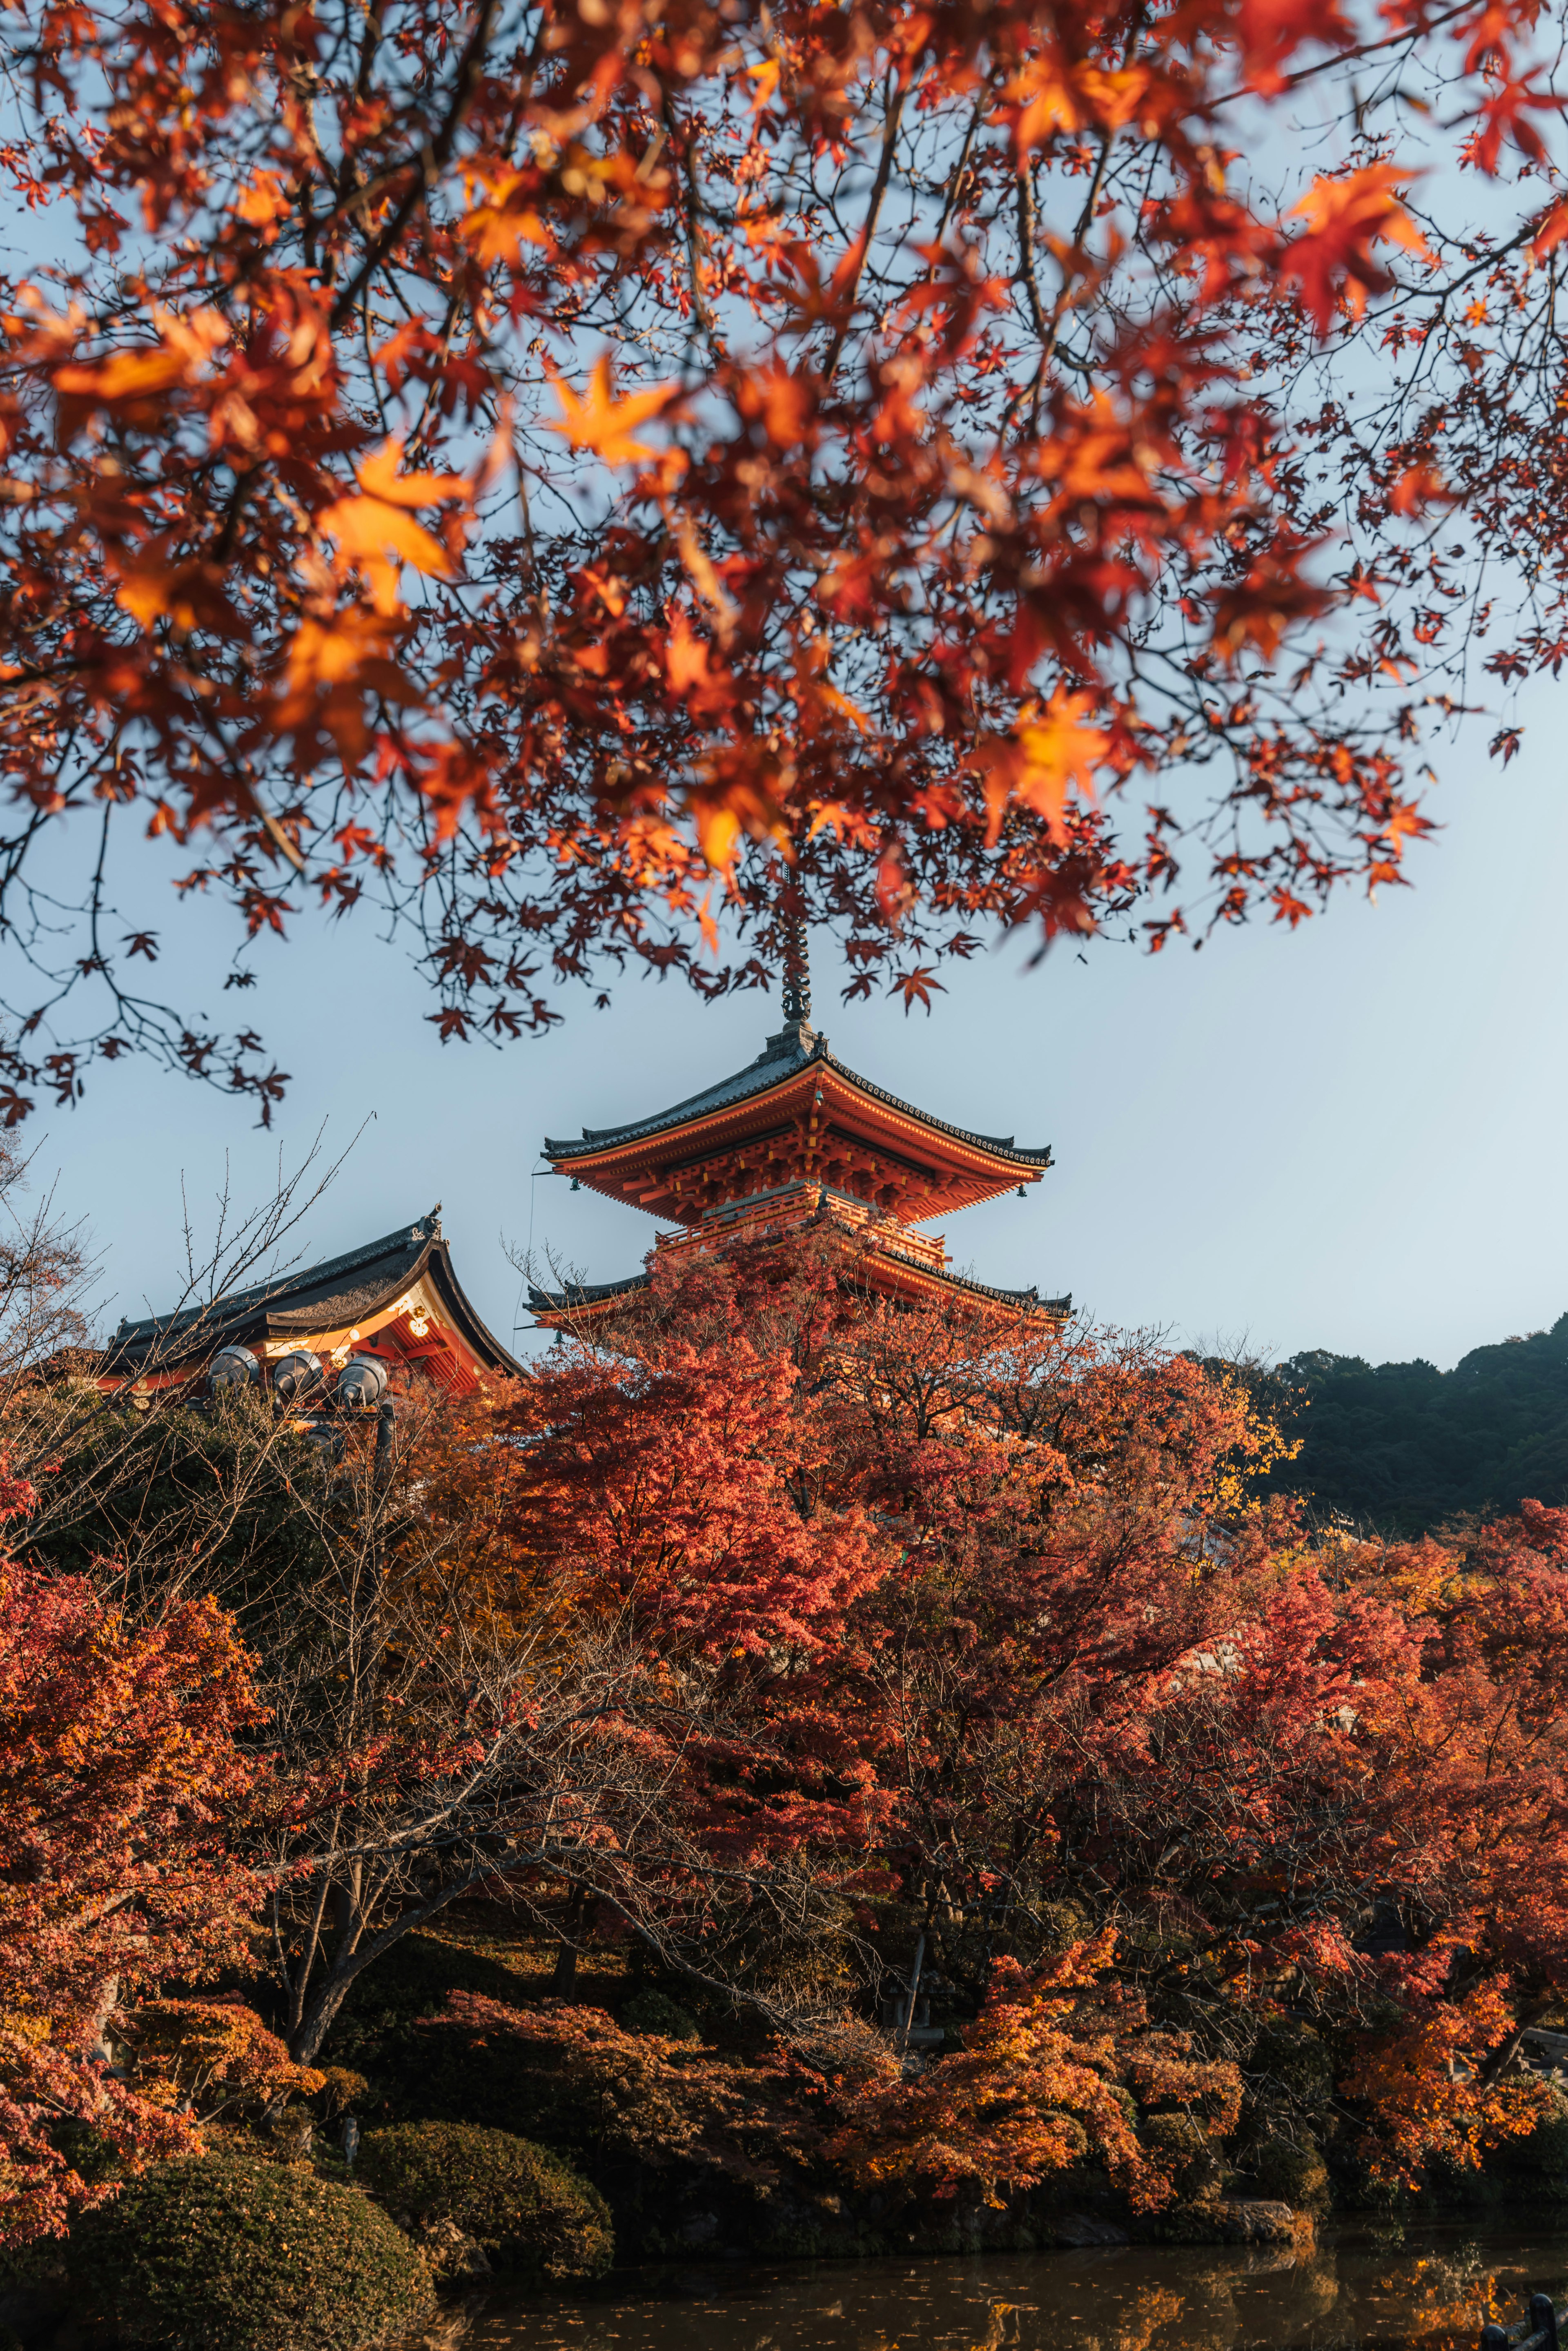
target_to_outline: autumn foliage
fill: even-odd
[[[821,1263],[785,1281],[768,1259],[656,1279],[650,1304],[595,1347],[571,1342],[532,1382],[516,1507],[576,1556],[600,1604],[635,1613],[646,1646],[706,1687],[726,1737],[693,1740],[685,1785],[704,1837],[758,1871],[785,1859],[845,1900],[887,1901],[925,1937],[928,1975],[975,2007],[961,2046],[919,2083],[858,2089],[837,2144],[891,2177],[1016,2186],[1092,2153],[1138,2203],[1167,2202],[1191,2151],[1179,2131],[1141,2138],[1113,2091],[1203,2120],[1198,2137],[1229,2134],[1272,2032],[1300,2029],[1332,2052],[1369,2175],[1413,2182],[1437,2154],[1462,2166],[1540,2118],[1543,2093],[1513,2065],[1521,2028],[1560,1998],[1561,1897],[1552,1855],[1563,1801],[1560,1640],[1567,1530],[1552,1511],[1492,1530],[1477,1550],[1305,1541],[1291,1508],[1247,1499],[1281,1445],[1245,1390],[1133,1341],[861,1307],[845,1318]],[[755,1638],[733,1638],[728,1593],[689,1530],[719,1524],[733,1556],[736,1507],[749,1489],[758,1528],[789,1500],[821,1560],[853,1542],[855,1581],[828,1590],[809,1623],[771,1616],[762,1574]],[[747,1438],[723,1496],[713,1491],[713,1428]],[[731,1418],[756,1362],[772,1366],[759,1423]],[[795,1996],[821,2014],[822,1991],[798,1965]],[[601,1412],[618,1433],[602,1452],[591,1435]],[[725,1642],[704,1644],[711,1607]]]
[[[927,998],[938,959],[998,922],[1079,933],[1129,909],[1149,941],[1259,908],[1294,925],[1341,881],[1395,882],[1429,820],[1418,802],[1422,736],[1463,701],[1465,646],[1490,627],[1496,687],[1562,659],[1557,356],[1550,319],[1563,235],[1559,63],[1529,0],[1346,8],[1203,0],[1170,6],[784,5],[399,5],[97,9],[25,0],[11,31],[17,106],[3,159],[49,255],[0,283],[0,679],[16,834],[5,885],[34,972],[16,994],[9,1113],[40,1081],[71,1098],[87,1058],[145,1047],[272,1103],[284,1082],[251,1029],[212,1029],[152,992],[162,917],[120,904],[115,842],[129,829],[177,845],[179,887],[223,894],[249,936],[371,897],[413,919],[432,959],[444,1034],[546,1025],[549,983],[639,957],[714,989],[757,981],[781,920],[809,914],[845,939],[856,977]],[[55,835],[92,931],[81,959],[26,894]],[[31,1017],[76,986],[91,1000],[53,1045]],[[1484,612],[1468,594],[1483,554],[1500,581]]]
[[[235,1822],[254,1774],[239,1741],[257,1714],[246,1661],[229,1623],[210,1599],[176,1608],[158,1625],[132,1627],[81,1578],[47,1578],[6,1557],[0,1563],[0,2242],[59,2231],[70,2209],[102,2199],[70,2159],[85,2133],[131,2162],[193,2143],[172,2092],[178,2072],[144,2083],[111,2069],[110,2050],[124,2012],[168,1978],[195,1979],[246,1957],[259,1882],[235,1850]],[[13,1522],[31,1506],[31,1489],[8,1476],[3,1507]]]
[[[434,1986],[407,2060],[448,2119],[512,2125],[461,2105],[464,2082],[523,2105],[530,2132],[596,2177],[710,2168],[759,2197],[801,2177],[966,2212],[1089,2182],[1152,2226],[1198,2227],[1226,2177],[1277,2176],[1283,2150],[1324,2147],[1345,2194],[1413,2193],[1527,2138],[1551,2103],[1521,2055],[1531,2027],[1562,2023],[1568,1883],[1568,1514],[1537,1507],[1467,1536],[1389,1545],[1306,1529],[1295,1505],[1256,1496],[1282,1444],[1245,1379],[1127,1335],[996,1310],[898,1313],[859,1290],[852,1257],[810,1243],[654,1269],[649,1288],[521,1378],[404,1430],[394,1456],[293,1465],[294,1519],[222,1567],[251,1651],[177,1557],[163,1598],[144,1562],[135,1614],[47,1555],[6,1562],[0,1799],[9,1809],[2,1902],[7,2235],[57,2231],[117,2167],[263,2122],[287,2096],[316,2097],[334,2039],[396,1959],[463,1904],[554,1954],[553,1998]],[[634,1950],[729,2041],[685,2040],[572,1995],[579,1959]],[[917,1994],[945,2018],[944,2052],[927,2063],[907,2040]],[[225,1964],[255,1988],[219,1997],[203,1980]]]

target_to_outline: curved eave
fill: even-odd
[[[894,1095],[841,1063],[820,1039],[813,1051],[781,1075],[703,1110],[701,1093],[646,1120],[604,1129],[585,1129],[577,1140],[545,1139],[544,1155],[556,1163],[572,1162],[580,1174],[581,1163],[619,1155],[622,1151],[676,1137],[706,1126],[712,1119],[746,1115],[783,1091],[826,1070],[869,1100],[890,1109],[922,1133],[959,1144],[1009,1169],[1042,1169],[1052,1162],[1051,1147],[1025,1148],[1006,1138],[980,1134],[944,1122]],[[732,1080],[708,1091],[716,1094]]]
[[[876,1251],[877,1270],[886,1277],[886,1290],[907,1299],[955,1296],[986,1309],[1062,1322],[1071,1312],[1071,1295],[1045,1299],[1032,1287],[1023,1290],[993,1287],[951,1272],[922,1267],[890,1251]],[[626,1299],[651,1287],[649,1275],[643,1273],[610,1282],[574,1285],[560,1290],[544,1290],[529,1286],[529,1304],[539,1328],[591,1321]]]
[[[524,1366],[491,1334],[463,1291],[453,1269],[448,1246],[442,1240],[432,1249],[427,1274],[450,1315],[453,1326],[484,1368],[511,1376],[523,1376]]]
[[[1024,1150],[998,1138],[979,1137],[935,1119],[850,1071],[826,1053],[818,1053],[762,1089],[662,1126],[619,1131],[615,1140],[586,1139],[572,1145],[547,1139],[544,1153],[559,1171],[609,1196],[663,1217],[680,1213],[664,1199],[644,1203],[631,1189],[637,1176],[653,1177],[699,1157],[736,1146],[807,1105],[840,1118],[872,1150],[881,1145],[906,1160],[918,1154],[949,1180],[944,1193],[912,1221],[976,1205],[1021,1183],[1037,1183],[1052,1162],[1050,1146]]]
[[[537,1319],[535,1327],[552,1327],[559,1322],[586,1319],[612,1306],[616,1301],[650,1288],[650,1277],[646,1272],[612,1282],[573,1285],[560,1290],[545,1290],[529,1285],[528,1303]]]
[[[163,1374],[194,1369],[226,1344],[261,1345],[275,1340],[319,1341],[374,1322],[423,1279],[440,1300],[445,1323],[481,1369],[519,1376],[523,1368],[485,1326],[457,1281],[444,1239],[430,1238],[372,1289],[356,1289],[350,1302],[329,1292],[290,1307],[287,1284],[221,1302],[209,1312],[146,1319],[118,1332],[106,1351],[99,1371],[110,1378],[136,1376],[149,1366]],[[368,1249],[297,1277],[297,1288],[320,1287],[322,1274],[349,1276],[377,1260]]]
[[[1036,1288],[1010,1289],[990,1286],[944,1270],[927,1268],[900,1258],[894,1250],[882,1249],[876,1252],[878,1266],[895,1277],[897,1289],[904,1295],[961,1296],[983,1305],[1029,1316],[1041,1316],[1056,1321],[1065,1320],[1071,1311],[1071,1293],[1054,1298],[1040,1298]]]

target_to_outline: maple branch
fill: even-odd
[[[340,326],[352,312],[361,293],[401,236],[422,193],[432,186],[438,172],[447,162],[474,96],[500,5],[500,0],[482,0],[477,20],[458,64],[452,103],[434,140],[427,141],[419,158],[409,158],[396,169],[417,173],[382,229],[371,239],[354,276],[338,296],[330,313],[333,327]]]
[[[841,296],[841,317],[823,365],[822,378],[825,387],[832,383],[891,175],[904,105],[909,85],[899,79],[888,107],[880,156],[868,202],[866,216],[857,237],[853,268]],[[887,82],[894,83],[894,76],[890,68]]]
[[[994,91],[994,79],[988,78],[978,91],[967,127],[957,163],[950,178],[935,240],[938,246],[943,245],[952,214],[959,200],[974,141]]]

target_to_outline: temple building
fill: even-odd
[[[543,1145],[552,1167],[579,1185],[669,1221],[674,1229],[657,1232],[653,1248],[664,1258],[769,1240],[813,1226],[841,1235],[854,1255],[858,1277],[876,1293],[913,1304],[967,1300],[977,1307],[1062,1318],[1071,1309],[1071,1298],[1040,1299],[1036,1290],[993,1289],[952,1272],[942,1236],[917,1230],[930,1219],[1040,1182],[1051,1162],[1051,1151],[955,1127],[893,1096],[840,1062],[811,1026],[802,955],[785,981],[784,1025],[750,1065],[660,1113]],[[529,1292],[541,1325],[580,1324],[649,1282],[646,1271],[612,1281]]]
[[[656,1113],[544,1144],[553,1171],[666,1222],[653,1246],[664,1260],[815,1230],[842,1245],[855,1280],[879,1296],[911,1305],[964,1302],[977,1311],[1062,1319],[1071,1299],[985,1285],[953,1271],[942,1235],[921,1230],[933,1219],[1014,1190],[1025,1196],[1051,1165],[1051,1151],[956,1127],[897,1098],[843,1065],[811,1025],[802,944],[786,965],[782,1027],[747,1068]],[[214,1302],[122,1323],[100,1353],[73,1353],[56,1366],[141,1398],[203,1384],[261,1386],[281,1405],[371,1406],[417,1379],[454,1396],[471,1391],[485,1374],[515,1374],[522,1368],[486,1327],[457,1280],[436,1207],[425,1217],[329,1260],[234,1291]],[[529,1291],[538,1326],[581,1324],[650,1282],[645,1270],[614,1280]]]
[[[223,1361],[267,1385],[277,1364],[312,1358],[320,1368],[309,1386],[329,1384],[350,1364],[380,1368],[389,1383],[396,1372],[419,1374],[449,1395],[471,1391],[483,1373],[515,1374],[521,1368],[487,1330],[458,1283],[442,1231],[439,1205],[424,1217],[336,1258],[225,1296],[214,1305],[120,1323],[95,1367],[101,1386],[148,1391],[183,1384]]]

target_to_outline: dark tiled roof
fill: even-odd
[[[439,1205],[424,1217],[320,1264],[275,1276],[214,1301],[120,1324],[105,1351],[105,1371],[132,1371],[154,1356],[162,1366],[211,1353],[223,1345],[340,1329],[368,1319],[421,1276],[427,1274],[479,1361],[500,1371],[519,1368],[476,1314],[456,1280],[441,1230]]]
[[[650,1277],[644,1273],[611,1282],[573,1284],[561,1290],[546,1290],[530,1284],[528,1292],[530,1309],[537,1313],[574,1309],[599,1303],[618,1296],[627,1295],[650,1287]]]
[[[885,1253],[924,1278],[964,1293],[1026,1311],[1032,1309],[1050,1313],[1065,1314],[1071,1311],[1071,1295],[1041,1300],[1036,1287],[1014,1290],[993,1287],[943,1270],[936,1270],[892,1249]],[[543,1290],[530,1284],[528,1303],[535,1314],[559,1313],[601,1303],[620,1296],[627,1296],[649,1287],[651,1277],[644,1273],[611,1282],[575,1284],[560,1290]]]
[[[821,1062],[869,1095],[936,1131],[1020,1165],[1038,1168],[1051,1164],[1051,1147],[1018,1147],[1013,1140],[960,1129],[913,1106],[848,1069],[830,1052],[825,1037],[816,1036],[806,1023],[788,1027],[770,1039],[756,1061],[738,1072],[649,1118],[603,1129],[584,1129],[580,1141],[545,1139],[544,1154],[553,1161],[581,1157],[674,1127],[780,1084],[813,1062]]]

